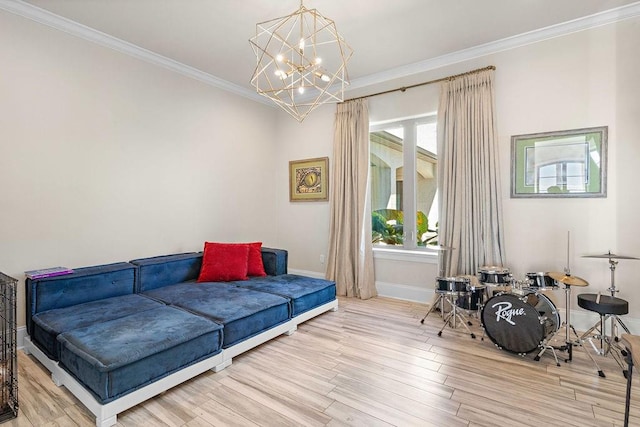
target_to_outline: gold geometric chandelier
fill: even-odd
[[[346,66],[353,52],[336,30],[334,21],[323,16],[314,9],[306,9],[301,1],[299,9],[287,16],[256,24],[256,35],[249,40],[256,56],[257,64],[251,82],[259,94],[268,97],[300,122],[313,110],[324,103],[344,101],[344,90],[349,81]]]

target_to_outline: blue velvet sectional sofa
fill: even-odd
[[[203,253],[185,253],[140,259],[119,263],[75,269],[72,274],[36,280],[26,279],[27,331],[24,346],[25,352],[33,355],[51,372],[54,383],[67,387],[96,417],[96,425],[100,427],[116,425],[117,414],[207,370],[219,371],[230,365],[234,357],[279,335],[293,333],[301,322],[338,307],[334,282],[296,275],[287,274],[287,251],[262,247],[262,258],[267,276],[232,282],[196,282],[202,263]]]

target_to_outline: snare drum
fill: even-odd
[[[544,295],[537,292],[530,292],[522,296],[507,293],[494,296],[487,301],[482,311],[481,317],[483,326],[487,335],[497,347],[513,353],[524,354],[531,352],[541,347],[546,339],[560,328],[560,317],[553,302]]]
[[[463,292],[467,292],[469,285],[469,279],[462,277],[436,277],[436,293]]]
[[[529,282],[527,287],[532,290],[536,290],[557,289],[558,287],[557,283],[545,272],[537,272],[533,273],[527,273],[526,276]]]
[[[480,277],[480,282],[487,284],[506,284],[510,283],[511,278],[510,269],[499,266],[484,266],[479,268],[478,273]]]

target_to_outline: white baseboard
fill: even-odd
[[[22,349],[24,346],[24,339],[27,334],[26,330],[26,326],[21,326],[16,329],[16,341],[17,349]]]
[[[392,298],[421,303],[430,304],[435,294],[435,289],[427,289],[415,286],[376,281],[376,286],[379,296]]]

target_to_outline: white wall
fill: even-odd
[[[279,112],[276,136],[276,157],[275,164],[277,213],[278,245],[289,250],[289,264],[290,268],[324,276],[325,264],[321,262],[321,255],[327,255],[329,220],[329,201],[309,202],[289,202],[289,161],[321,157],[329,157],[329,168],[332,168],[333,125],[335,110],[335,105],[324,105],[312,112],[301,124],[284,112]]]
[[[7,13],[0,13],[0,64],[0,153],[4,162],[0,171],[2,206],[0,210],[0,270],[20,279],[24,270],[59,265],[74,267],[202,248],[202,240],[263,240],[266,244],[290,250],[290,269],[322,275],[325,267],[319,257],[327,252],[329,202],[288,202],[288,161],[332,155],[334,106],[322,106],[300,124],[286,114]],[[639,88],[636,77],[640,62],[635,43],[640,37],[640,19],[636,18],[450,66],[350,94],[354,96],[425,81],[492,64],[496,66],[496,87],[502,184],[508,266],[518,278],[528,271],[560,271],[566,264],[566,232],[571,231],[571,272],[591,282],[584,292],[606,292],[610,282],[607,262],[580,257],[584,254],[612,251],[640,257],[640,243],[636,218],[640,203],[633,174],[640,155]],[[609,125],[609,172],[607,199],[510,199],[510,135],[602,125]],[[424,300],[433,292],[434,264],[376,258],[376,274],[382,293]],[[437,102],[437,85],[371,99],[371,118],[376,121],[401,108],[400,116],[432,111]],[[631,317],[639,318],[640,288],[635,283],[640,275],[640,261],[621,261],[617,273],[619,296],[630,301]],[[22,283],[19,290],[19,323],[24,324]],[[553,299],[563,307],[562,294]]]
[[[354,96],[430,80],[490,65],[497,66],[495,82],[500,151],[500,165],[506,239],[507,265],[518,279],[532,271],[562,271],[567,261],[567,232],[571,233],[570,264],[572,273],[589,281],[589,287],[573,290],[572,305],[576,306],[577,293],[609,293],[609,269],[606,260],[583,258],[584,254],[598,254],[610,251],[640,257],[640,227],[636,218],[640,208],[640,196],[635,187],[634,175],[640,156],[638,137],[640,133],[640,85],[637,78],[640,61],[635,41],[640,40],[640,19],[635,18],[457,64],[366,90],[359,90]],[[609,127],[608,195],[604,198],[562,199],[510,199],[510,136],[515,135],[604,125]],[[376,277],[387,293],[396,284],[397,295],[432,293],[436,265],[376,259]],[[285,151],[281,160],[329,155],[331,133],[320,128],[329,113],[314,113],[302,125],[284,117],[279,119],[278,141],[293,133],[306,136],[291,155]],[[402,116],[413,114],[416,103],[423,103],[427,111],[437,103],[438,92],[433,85],[370,99],[371,120],[377,120],[402,105]],[[618,296],[629,301],[632,330],[640,324],[640,287],[636,283],[640,274],[640,261],[621,261],[617,269]],[[305,241],[294,237],[304,233],[306,226],[303,222],[288,222],[287,233],[279,232],[280,239],[292,253],[309,250]],[[324,272],[315,252],[302,259],[293,258],[291,267]],[[327,226],[325,205],[312,205],[304,210],[305,216],[312,217],[318,226]],[[298,215],[300,207],[284,202],[279,204],[279,214],[290,219]],[[328,232],[317,234],[313,247],[326,249]],[[564,308],[564,291],[554,291],[551,299]],[[576,316],[589,320],[583,310],[577,309]],[[399,101],[404,96],[407,104]]]
[[[611,125],[616,127],[616,140],[611,140],[610,145],[616,146],[616,158],[617,166],[615,172],[617,196],[615,200],[616,206],[616,246],[611,248],[622,254],[640,257],[640,193],[638,189],[638,164],[640,159],[640,84],[638,77],[640,66],[640,57],[637,53],[637,41],[640,37],[640,21],[636,20],[619,27],[615,33],[615,53],[616,63],[613,74],[616,96],[614,101],[615,117]],[[619,296],[629,301],[632,316],[640,319],[640,261],[626,261],[622,260],[616,269],[616,277],[617,287],[621,290]],[[605,263],[600,261],[597,265],[600,270],[605,269]],[[640,329],[636,329],[633,333],[640,334]]]
[[[274,166],[276,159],[276,110],[216,89],[193,80],[7,13],[0,12],[0,63],[4,65],[0,71],[0,195],[0,270],[19,279],[18,325],[24,325],[23,271],[59,265],[79,267],[183,251],[200,251],[205,240],[232,241],[263,240],[266,245],[277,244]]]

